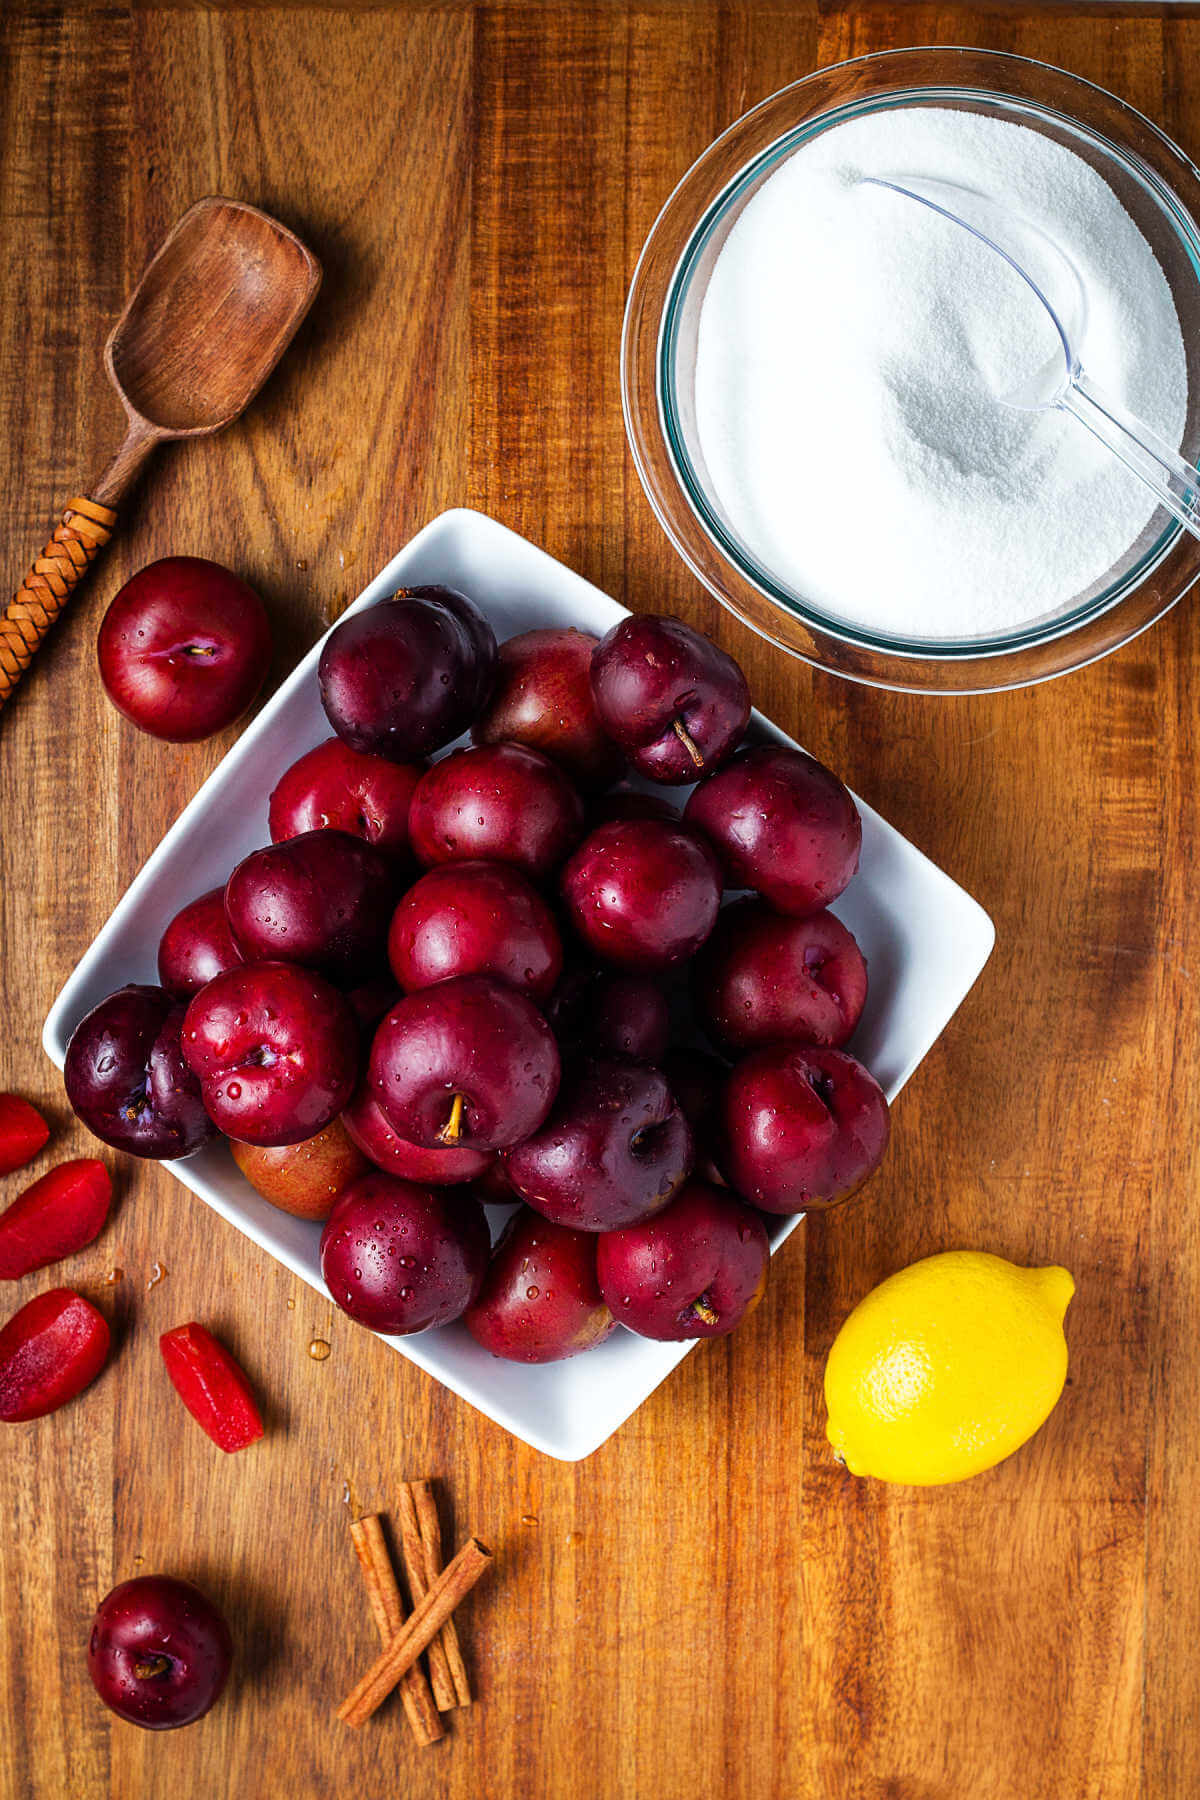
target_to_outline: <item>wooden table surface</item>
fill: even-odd
[[[115,1219],[91,1250],[5,1294],[3,1311],[63,1278],[101,1300],[120,1346],[96,1388],[55,1418],[5,1431],[0,1469],[0,1784],[6,1797],[408,1796],[779,1800],[1128,1800],[1200,1793],[1200,1433],[1197,1067],[1200,1039],[1195,777],[1200,731],[1193,604],[1100,665],[1035,691],[949,702],[859,690],[785,660],[721,613],[675,558],[648,509],[624,446],[617,379],[622,296],[655,210],[696,154],[749,104],[817,65],[890,45],[936,41],[993,46],[1051,60],[1115,90],[1200,155],[1200,18],[1148,8],[690,4],[399,7],[390,11],[7,6],[0,26],[0,416],[6,571],[13,587],[59,506],[106,460],[120,421],[100,371],[102,341],[149,250],[188,203],[213,189],[261,203],[297,227],[325,261],[326,288],[283,369],[246,422],[221,439],[164,453],[106,562],[0,722],[0,1082],[48,1105],[58,1154],[88,1152],[38,1040],[55,992],[151,848],[235,737],[172,749],[138,734],[105,702],[93,641],[105,603],[131,571],[166,553],[225,560],[261,588],[278,626],[277,678],[419,525],[452,504],[490,512],[634,607],[676,608],[741,656],[760,706],[817,752],[990,910],[999,936],[989,969],[899,1102],[888,1164],[859,1202],[789,1241],[760,1310],[732,1340],[698,1350],[598,1455],[563,1467],[522,1446],[330,1308],[153,1166],[121,1162]],[[823,1440],[822,1361],[842,1317],[873,1282],[921,1255],[961,1245],[1072,1268],[1071,1385],[1046,1428],[1012,1461],[963,1487],[921,1492],[866,1485],[839,1469]],[[430,1472],[446,1482],[456,1538],[476,1528],[499,1556],[462,1616],[479,1698],[438,1747],[416,1752],[395,1707],[355,1736],[329,1713],[375,1644],[348,1544],[348,1503],[390,1510],[399,1480]],[[112,1721],[93,1696],[83,1658],[91,1609],[114,1581],[160,1569],[197,1577],[231,1613],[242,1651],[230,1696],[196,1728],[158,1737]],[[228,1336],[269,1402],[267,1442],[227,1460],[183,1416],[158,1364],[157,1333],[196,1316]]]

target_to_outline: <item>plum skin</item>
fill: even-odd
[[[691,1171],[694,1151],[688,1123],[661,1073],[650,1065],[607,1057],[571,1066],[557,1101],[542,1127],[504,1154],[504,1171],[513,1188],[532,1208],[553,1222],[581,1231],[600,1232],[639,1221],[662,1209]]]
[[[562,970],[562,945],[552,912],[525,876],[507,863],[473,860],[442,864],[425,872],[409,889],[395,909],[388,934],[387,951],[392,973],[405,992],[411,993],[457,976],[480,974],[501,979],[540,1003],[550,995]]]
[[[85,1125],[105,1143],[134,1155],[150,1159],[179,1158],[192,1154],[216,1134],[204,1107],[200,1084],[189,1068],[182,1045],[184,1004],[160,987],[131,984],[102,1000],[77,1026],[68,1045],[63,1074],[68,1101]]]
[[[597,1249],[597,1272],[603,1296],[619,1321],[641,1335],[664,1342],[728,1335],[758,1302],[765,1288],[769,1264],[769,1247],[763,1218],[728,1190],[695,1179],[686,1183],[665,1209],[648,1221],[600,1236]]]
[[[513,864],[535,882],[550,876],[584,835],[584,811],[581,796],[564,771],[548,757],[526,745],[504,742],[458,750],[435,762],[414,790],[408,823],[415,855],[426,866],[481,858]]]
[[[369,1161],[386,1172],[425,1186],[452,1186],[476,1181],[490,1168],[493,1159],[488,1153],[461,1147],[428,1147],[415,1145],[397,1134],[367,1085],[363,1084],[342,1113],[341,1121],[352,1141]]]
[[[483,1281],[491,1240],[482,1206],[467,1189],[432,1189],[374,1170],[345,1188],[325,1227],[320,1248],[322,1275],[336,1304],[358,1323],[388,1335],[409,1335],[444,1325],[459,1317],[474,1300]]]
[[[113,704],[137,727],[169,743],[201,740],[233,723],[250,705],[265,679],[272,649],[268,614],[258,594],[235,574],[215,562],[193,557],[174,557],[150,563],[131,578],[111,601],[100,627],[97,650],[102,681]]]
[[[395,896],[394,870],[385,853],[353,834],[334,829],[316,829],[249,853],[233,870],[225,887],[225,908],[234,941],[245,960],[279,960],[296,963],[348,981],[373,972],[381,962]]]
[[[563,1360],[599,1346],[613,1332],[616,1323],[601,1294],[596,1273],[596,1237],[552,1223],[528,1207],[521,1207],[509,1220],[492,1253],[480,1292],[464,1316],[465,1326],[482,1348],[503,1359],[533,1364]]]
[[[861,820],[852,796],[837,776],[805,752],[788,747],[760,746],[740,749],[724,767],[697,784],[685,807],[684,822],[707,837],[722,864],[727,887],[756,889],[777,911],[800,917],[825,909],[845,888],[857,870],[861,846]]]
[[[210,1710],[225,1687],[233,1657],[232,1639],[225,1618],[207,1597],[191,1584],[166,1575],[149,1575],[121,1583],[102,1600],[94,1616],[88,1644],[88,1669],[103,1704],[125,1720],[148,1730],[168,1730],[191,1724]],[[153,1673],[156,1664],[165,1661],[166,1666]]]
[[[243,959],[230,930],[224,906],[224,887],[219,887],[202,894],[179,910],[170,920],[161,937],[157,957],[160,984],[180,1000],[187,1000],[216,975],[240,964]]]
[[[235,1163],[255,1191],[272,1204],[295,1217],[323,1222],[327,1219],[344,1187],[370,1169],[370,1159],[357,1146],[341,1118],[336,1118],[312,1137],[287,1146],[250,1145],[231,1138],[230,1147]]]
[[[634,614],[609,630],[592,655],[590,677],[599,720],[642,776],[671,785],[689,784],[720,766],[734,752],[748,725],[752,704],[744,673],[734,659],[684,621],[665,615]]]
[[[499,646],[495,685],[490,701],[471,729],[475,744],[515,741],[542,752],[563,768],[584,792],[600,792],[618,780],[624,768],[624,756],[604,731],[597,717],[590,682],[591,659],[598,639],[574,628],[543,628],[521,633]]]
[[[691,973],[695,1012],[719,1048],[734,1052],[757,1045],[793,1040],[836,1048],[844,1046],[858,1024],[867,996],[867,964],[851,932],[827,910],[800,919],[777,913],[760,899],[748,897],[723,910],[713,932],[697,956]]]
[[[552,1105],[560,1079],[560,1059],[553,1034],[533,1002],[513,987],[483,974],[450,979],[405,997],[381,1022],[372,1047],[368,1070],[368,1087],[399,1136],[427,1148],[450,1145],[477,1150],[495,1150],[520,1141],[538,1128]]]
[[[284,1146],[314,1137],[338,1115],[350,1098],[357,1079],[360,1045],[358,1026],[347,999],[319,975],[290,963],[272,961],[242,965],[215,978],[191,1000],[183,1020],[182,1045],[188,1064],[199,1079],[207,1114],[229,1136],[259,1146]]]
[[[581,844],[563,870],[561,888],[570,921],[585,944],[596,956],[621,967],[646,972],[667,968],[694,955],[712,931],[718,916],[721,891],[720,867],[711,849],[696,833],[653,819],[625,819],[598,826]]]
[[[887,1101],[877,1082],[863,1066],[845,1052],[789,1042],[751,1050],[730,1070],[720,1102],[718,1162],[733,1188],[749,1202],[767,1212],[783,1214],[828,1208],[852,1197],[872,1175],[886,1152],[890,1129]]]

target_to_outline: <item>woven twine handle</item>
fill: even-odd
[[[58,527],[0,619],[0,708],[8,700],[43,639],[102,548],[107,544],[118,519],[114,510],[85,497],[76,497],[67,504]]]

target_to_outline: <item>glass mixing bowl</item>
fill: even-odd
[[[970,49],[927,47],[874,54],[817,71],[754,107],[710,146],[675,188],[650,233],[633,277],[622,335],[622,395],[627,433],[641,481],[663,527],[686,563],[720,601],[768,640],[818,666],[856,681],[910,691],[977,692],[1027,685],[1081,666],[1124,644],[1166,612],[1200,576],[1200,544],[1161,509],[1106,578],[1055,615],[1002,637],[925,640],[878,634],[849,625],[784,586],[748,552],[709,486],[696,431],[693,392],[697,327],[707,282],[724,241],[749,200],[782,160],[829,127],[877,109],[930,104],[974,111],[1030,126],[1081,155],[1108,183],[1152,247],[1173,292],[1188,360],[1188,409],[1181,451],[1194,464],[1200,456],[1200,171],[1155,125],[1113,95],[1065,71],[1023,57]]]

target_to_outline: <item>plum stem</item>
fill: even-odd
[[[676,718],[673,722],[674,731],[683,745],[697,769],[704,769],[704,758],[681,718]]]
[[[464,1107],[464,1096],[460,1093],[454,1093],[451,1111],[448,1121],[439,1134],[439,1141],[447,1145],[455,1145],[462,1135],[462,1119]]]
[[[140,1659],[134,1664],[134,1674],[138,1680],[149,1680],[161,1677],[171,1670],[171,1659],[162,1653],[156,1653],[146,1658]]]

